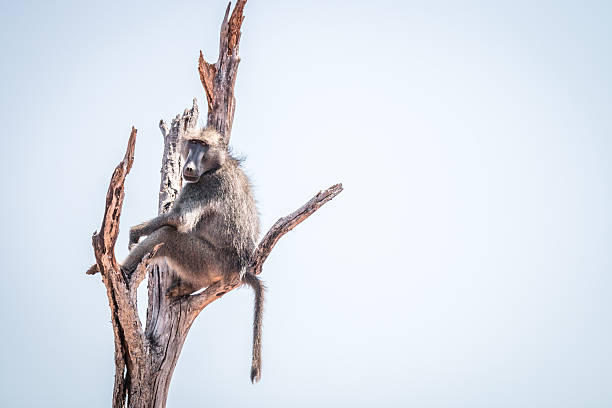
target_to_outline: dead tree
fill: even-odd
[[[165,407],[171,377],[190,327],[200,312],[209,304],[242,284],[240,280],[213,284],[200,293],[177,299],[169,299],[164,294],[171,284],[172,274],[167,265],[147,265],[152,253],[146,256],[131,277],[124,276],[115,257],[114,248],[119,231],[119,223],[124,195],[124,182],[133,162],[137,129],[132,128],[125,156],[113,173],[107,194],[105,210],[101,228],[92,238],[96,261],[107,290],[114,336],[116,369],[112,403],[114,407],[159,407]],[[227,8],[221,29],[219,56],[216,64],[207,63],[200,51],[199,74],[207,97],[208,109],[207,125],[213,127],[229,141],[235,108],[234,87],[239,60],[238,51],[245,0],[239,0],[230,17],[230,4]],[[160,127],[164,140],[159,198],[159,214],[167,212],[181,189],[181,161],[176,148],[178,139],[183,133],[196,126],[199,112],[195,98],[192,107],[172,120],[169,128],[162,119]],[[278,220],[260,241],[249,269],[254,274],[261,273],[263,264],[279,238],[293,228],[342,191],[342,186],[338,184],[320,192],[296,211]],[[145,328],[143,329],[137,310],[137,288],[148,273],[148,303]]]

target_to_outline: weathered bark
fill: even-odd
[[[157,264],[151,268],[148,281],[148,302],[146,328],[146,338],[150,341],[151,375],[151,407],[164,407],[173,371],[175,367],[189,328],[193,320],[187,321],[185,313],[184,301],[172,302],[165,294],[172,282],[172,274],[167,265]],[[185,109],[183,115],[178,115],[173,120],[169,130],[164,121],[160,121],[160,127],[164,140],[164,151],[162,159],[161,178],[159,197],[159,214],[166,213],[171,207],[180,190],[182,184],[180,155],[177,149],[177,141],[185,132],[197,126],[199,111],[195,98],[191,110]]]
[[[229,20],[228,19],[231,3],[227,6],[221,29],[220,38],[219,54],[217,62],[213,64],[206,62],[201,51],[199,59],[199,72],[201,81],[207,97],[208,109],[207,126],[215,129],[223,135],[228,144],[233,121],[235,107],[234,86],[240,57],[238,56],[239,44],[241,33],[240,29],[244,19],[243,11],[246,0],[239,0],[236,5]]]
[[[101,228],[99,233],[94,233],[92,240],[97,264],[107,291],[114,333],[116,370],[113,397],[113,406],[123,406],[125,402],[126,391],[130,401],[139,406],[138,402],[144,401],[149,393],[148,375],[150,371],[147,348],[147,342],[144,335],[134,299],[130,294],[131,289],[129,283],[118,264],[114,254],[114,248],[119,230],[119,222],[124,195],[124,181],[131,168],[133,161],[137,129],[132,128],[125,157],[118,165],[113,173],[107,194],[105,211]]]
[[[125,277],[115,258],[114,248],[119,230],[119,221],[124,195],[124,182],[133,162],[136,132],[133,127],[125,156],[113,173],[107,195],[105,211],[100,232],[93,235],[93,243],[97,266],[107,289],[115,342],[115,381],[113,393],[113,407],[146,407],[165,407],[170,381],[188,332],[194,320],[207,305],[242,284],[241,275],[232,281],[213,284],[198,294],[177,299],[170,299],[164,295],[171,284],[172,271],[164,264],[147,265],[154,253],[147,255],[130,278]],[[219,57],[215,64],[206,63],[200,51],[199,71],[208,101],[207,126],[218,130],[228,143],[230,137],[235,105],[234,87],[239,59],[238,50],[245,0],[239,0],[230,18],[228,7],[222,24]],[[181,164],[176,142],[182,134],[197,126],[199,111],[195,98],[192,107],[173,119],[170,128],[161,120],[160,127],[164,140],[159,198],[159,214],[165,213],[170,209],[181,188]],[[247,270],[255,274],[261,273],[263,263],[280,237],[289,231],[342,191],[342,186],[338,184],[320,192],[295,212],[278,220],[258,245],[253,261]],[[148,302],[145,331],[143,330],[137,311],[137,288],[148,272]]]

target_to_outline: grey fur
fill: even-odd
[[[130,245],[131,251],[121,266],[126,274],[131,274],[147,253],[151,252],[156,245],[164,242],[153,258],[164,258],[176,273],[176,282],[168,291],[168,296],[183,296],[222,280],[229,279],[238,275],[249,265],[259,236],[259,220],[249,180],[240,167],[239,161],[232,157],[220,134],[213,130],[199,129],[188,134],[179,142],[184,162],[183,178],[194,181],[185,184],[169,212],[134,227],[130,231]],[[261,325],[263,309],[263,284],[254,274],[246,273],[242,280],[255,290],[255,309],[251,381],[259,381],[261,373]],[[147,236],[142,242],[137,243],[142,236]]]

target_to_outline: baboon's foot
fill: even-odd
[[[196,290],[193,286],[185,282],[180,281],[173,284],[166,292],[166,296],[170,298],[174,298],[179,297],[190,295],[192,293]]]

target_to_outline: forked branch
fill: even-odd
[[[170,381],[189,329],[197,316],[207,305],[242,284],[242,276],[235,276],[231,281],[214,283],[199,294],[171,300],[164,295],[173,282],[173,274],[169,267],[158,260],[152,266],[148,265],[158,247],[148,254],[130,277],[125,277],[115,257],[114,248],[119,230],[119,223],[124,196],[124,182],[134,160],[136,129],[132,128],[125,156],[113,173],[108,190],[104,215],[101,228],[92,238],[97,266],[90,268],[89,273],[100,271],[108,296],[115,343],[115,381],[113,393],[113,407],[156,408],[165,408]],[[235,108],[234,86],[240,57],[238,53],[245,0],[239,0],[230,16],[230,4],[226,10],[221,28],[218,60],[213,64],[206,62],[201,51],[198,66],[200,78],[206,94],[208,106],[207,127],[215,129],[223,135],[225,143],[229,143]],[[174,119],[170,126],[161,120],[160,127],[164,140],[158,211],[162,214],[170,210],[181,189],[181,160],[176,143],[187,132],[197,126],[199,111],[195,98],[192,107]],[[278,220],[259,243],[252,262],[245,272],[260,274],[265,261],[279,239],[343,190],[340,183],[320,192],[296,211]],[[148,301],[146,327],[144,331],[138,315],[136,304],[138,287],[148,273]]]
[[[105,210],[100,233],[95,233],[92,238],[97,265],[107,290],[115,340],[115,361],[116,365],[113,407],[123,407],[126,401],[126,393],[129,398],[130,406],[146,406],[151,391],[155,392],[157,376],[150,362],[155,360],[150,353],[156,355],[150,344],[151,339],[157,345],[158,340],[151,328],[147,327],[148,339],[145,337],[136,307],[137,291],[138,286],[145,277],[149,262],[161,245],[145,256],[142,262],[130,277],[125,276],[116,260],[114,250],[119,230],[119,224],[124,196],[124,184],[134,159],[136,130],[132,128],[125,157],[117,166],[111,179],[107,195]],[[325,190],[321,191],[305,204],[294,212],[278,220],[266,234],[259,244],[254,254],[254,259],[246,271],[255,274],[261,273],[263,264],[279,239],[342,191],[342,184],[336,184]],[[174,334],[182,343],[189,327],[200,312],[208,305],[242,284],[241,276],[229,281],[216,283],[205,289],[202,293],[174,300],[167,305],[167,311],[174,310],[184,314]],[[189,117],[198,110],[194,100],[194,107],[182,117]],[[168,391],[166,385],[162,390]],[[168,328],[161,330],[166,333]],[[163,131],[167,127],[161,126]]]

